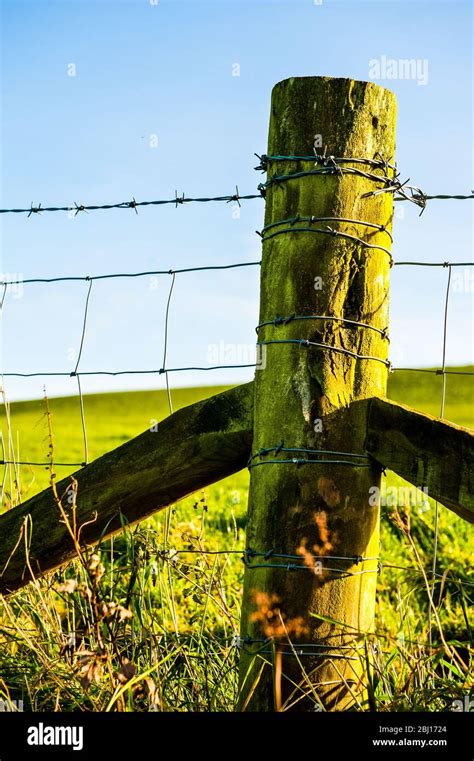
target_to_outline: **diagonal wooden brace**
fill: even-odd
[[[142,519],[197,490],[245,468],[251,450],[253,417],[253,383],[248,383],[179,410],[159,424],[157,431],[148,431],[99,458],[86,467],[57,483],[58,496],[63,497],[70,488],[73,478],[77,481],[76,524],[80,531],[81,544],[92,544],[120,530],[123,526]],[[32,578],[27,562],[26,549],[27,544],[29,564],[36,578],[75,557],[73,542],[65,524],[62,520],[50,487],[20,506],[0,515],[0,594],[7,594],[27,584]]]
[[[427,488],[429,496],[438,501],[467,521],[474,523],[474,431],[414,410],[407,406],[386,399],[372,398],[369,403],[366,451],[381,464],[419,488]]]
[[[98,459],[72,476],[77,482],[76,518],[78,527],[93,519],[80,533],[84,543],[92,544],[120,530],[124,522],[128,524],[141,520],[193,492],[242,469],[247,463],[252,443],[253,383],[248,383],[182,409],[163,421],[156,432],[148,431]],[[375,460],[419,488],[427,487],[429,495],[469,522],[474,522],[474,432],[386,399],[371,398],[368,403],[366,450]],[[59,515],[51,489],[46,489],[17,508],[0,516],[0,593],[7,594],[27,584],[32,579],[26,563],[24,535],[25,520],[31,519],[31,532],[28,531],[30,563],[35,575],[39,576],[72,559],[76,555],[69,534]],[[71,476],[57,483],[60,497],[71,486]]]

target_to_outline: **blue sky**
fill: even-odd
[[[217,2],[149,0],[89,2],[3,0],[1,25],[2,63],[1,207],[89,204],[174,197],[175,191],[191,196],[228,195],[238,186],[241,193],[253,193],[262,176],[254,171],[254,152],[265,152],[271,88],[288,76],[327,75],[369,80],[369,60],[382,57],[428,61],[428,83],[398,79],[380,82],[396,92],[398,103],[397,161],[402,174],[428,193],[470,193],[472,186],[472,73],[471,8],[468,2],[359,1]],[[259,199],[242,203],[239,216],[233,203],[148,207],[139,212],[114,210],[85,214],[1,215],[1,270],[8,278],[91,275],[254,261],[260,259],[260,243],[254,231],[262,226],[264,204]],[[258,266],[227,271],[177,275],[170,308],[168,366],[208,365],[212,347],[237,346],[231,364],[247,357],[254,342],[258,307]],[[80,370],[149,369],[162,367],[164,315],[171,277],[94,282],[90,298],[89,317]],[[1,338],[3,371],[72,371],[77,361],[87,282],[26,286],[6,295]],[[391,308],[392,362],[400,366],[437,366],[441,360],[442,317],[447,271],[440,269],[398,267],[392,271]],[[394,260],[472,261],[472,201],[432,201],[421,218],[413,205],[401,204],[395,223]],[[451,364],[472,363],[472,267],[455,270],[450,302],[447,361]],[[6,381],[9,399],[41,396],[44,383],[50,395],[76,393],[75,379],[38,378]],[[163,387],[163,376],[83,379],[83,391]],[[171,381],[174,386],[250,380],[252,370],[173,374]]]

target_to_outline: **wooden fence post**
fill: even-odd
[[[306,710],[317,701],[329,711],[361,706],[365,699],[363,633],[373,629],[379,545],[379,507],[369,495],[369,487],[380,486],[380,467],[364,455],[368,405],[350,405],[353,401],[386,395],[388,300],[393,193],[363,196],[387,185],[382,176],[393,176],[393,169],[383,163],[393,161],[396,105],[393,93],[372,83],[322,77],[306,77],[284,80],[273,88],[267,157],[262,162],[268,171],[261,279],[260,323],[259,340],[267,347],[264,368],[256,372],[254,406],[254,432],[242,622],[239,708],[263,711],[291,707]],[[298,161],[271,157],[310,156],[314,146],[325,159]],[[344,157],[372,160],[365,163],[337,160]],[[292,173],[293,179],[274,179]]]

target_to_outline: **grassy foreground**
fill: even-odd
[[[174,508],[130,529],[62,570],[27,587],[8,600],[0,597],[0,698],[20,701],[27,710],[160,710],[199,711],[233,710],[237,687],[239,612],[243,574],[239,552],[245,545],[245,522],[249,473],[242,472],[177,504]],[[427,584],[424,573],[430,573],[433,554],[434,505],[421,494],[393,487],[408,486],[390,473],[385,480],[387,504],[382,509],[382,568],[379,576],[376,632],[371,642],[369,703],[353,707],[359,710],[450,710],[453,700],[467,694],[472,686],[473,633],[470,622],[474,600],[474,582],[471,571],[474,548],[473,528],[441,506],[440,510],[437,576],[433,596],[437,612],[432,614],[432,648],[429,644]],[[168,414],[168,403],[164,391],[91,395],[84,398],[90,460],[128,440]],[[10,428],[16,460],[45,461],[50,450],[44,401],[13,403],[10,408]],[[84,458],[78,399],[68,397],[48,400],[52,416],[55,461],[81,462]],[[398,372],[390,377],[389,397],[424,411],[439,415],[442,378],[429,373]],[[472,377],[448,375],[445,418],[474,428]],[[49,485],[49,468],[19,468],[20,489],[23,500]],[[174,410],[225,388],[178,389],[172,393]],[[19,503],[11,466],[4,479],[3,510]],[[59,479],[76,469],[56,468]],[[230,554],[209,554],[216,550],[227,550]],[[1,424],[6,441],[6,419]]]

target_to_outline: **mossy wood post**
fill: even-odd
[[[369,503],[369,488],[380,484],[380,467],[373,461],[332,454],[289,453],[283,449],[253,458],[263,466],[251,468],[247,552],[241,632],[242,646],[239,708],[272,711],[276,705],[289,705],[311,691],[301,671],[301,664],[326,710],[344,709],[365,699],[363,670],[357,649],[363,633],[373,629],[379,541],[379,506]],[[303,321],[295,319],[259,328],[259,341],[303,339],[386,360],[390,254],[377,248],[368,248],[345,236],[295,231],[264,238],[261,277],[260,323],[291,315],[316,317]],[[279,446],[363,455],[368,405],[350,405],[353,401],[386,394],[388,369],[382,360],[360,359],[332,349],[294,343],[267,344],[265,368],[256,372],[253,452]],[[276,85],[272,94],[268,156],[310,156],[315,139],[331,156],[394,160],[396,103],[393,93],[371,83],[321,77],[290,78]],[[387,226],[387,231],[350,222],[297,220],[293,227],[331,228],[389,249],[394,194],[363,195],[385,185],[356,173],[311,174],[269,184],[274,176],[324,168],[313,161],[268,160],[265,226],[295,217],[339,217]],[[305,644],[304,655],[276,655],[277,669],[265,666],[256,684],[263,660],[288,650],[280,614],[293,644]],[[347,459],[351,464],[272,464],[268,459]],[[336,164],[382,176],[391,170],[348,162]],[[321,317],[332,317],[366,323],[379,331]],[[332,556],[375,558],[358,563]],[[306,560],[286,560],[278,555],[298,556],[306,551]],[[305,697],[294,704],[296,709],[309,708]],[[324,567],[339,570],[318,572],[318,554]],[[287,570],[288,565],[306,564],[307,569]],[[271,228],[271,232],[292,226],[286,224]],[[265,645],[265,638],[274,635],[274,643]],[[274,553],[265,558],[251,553]],[[282,678],[274,678],[281,664]]]

